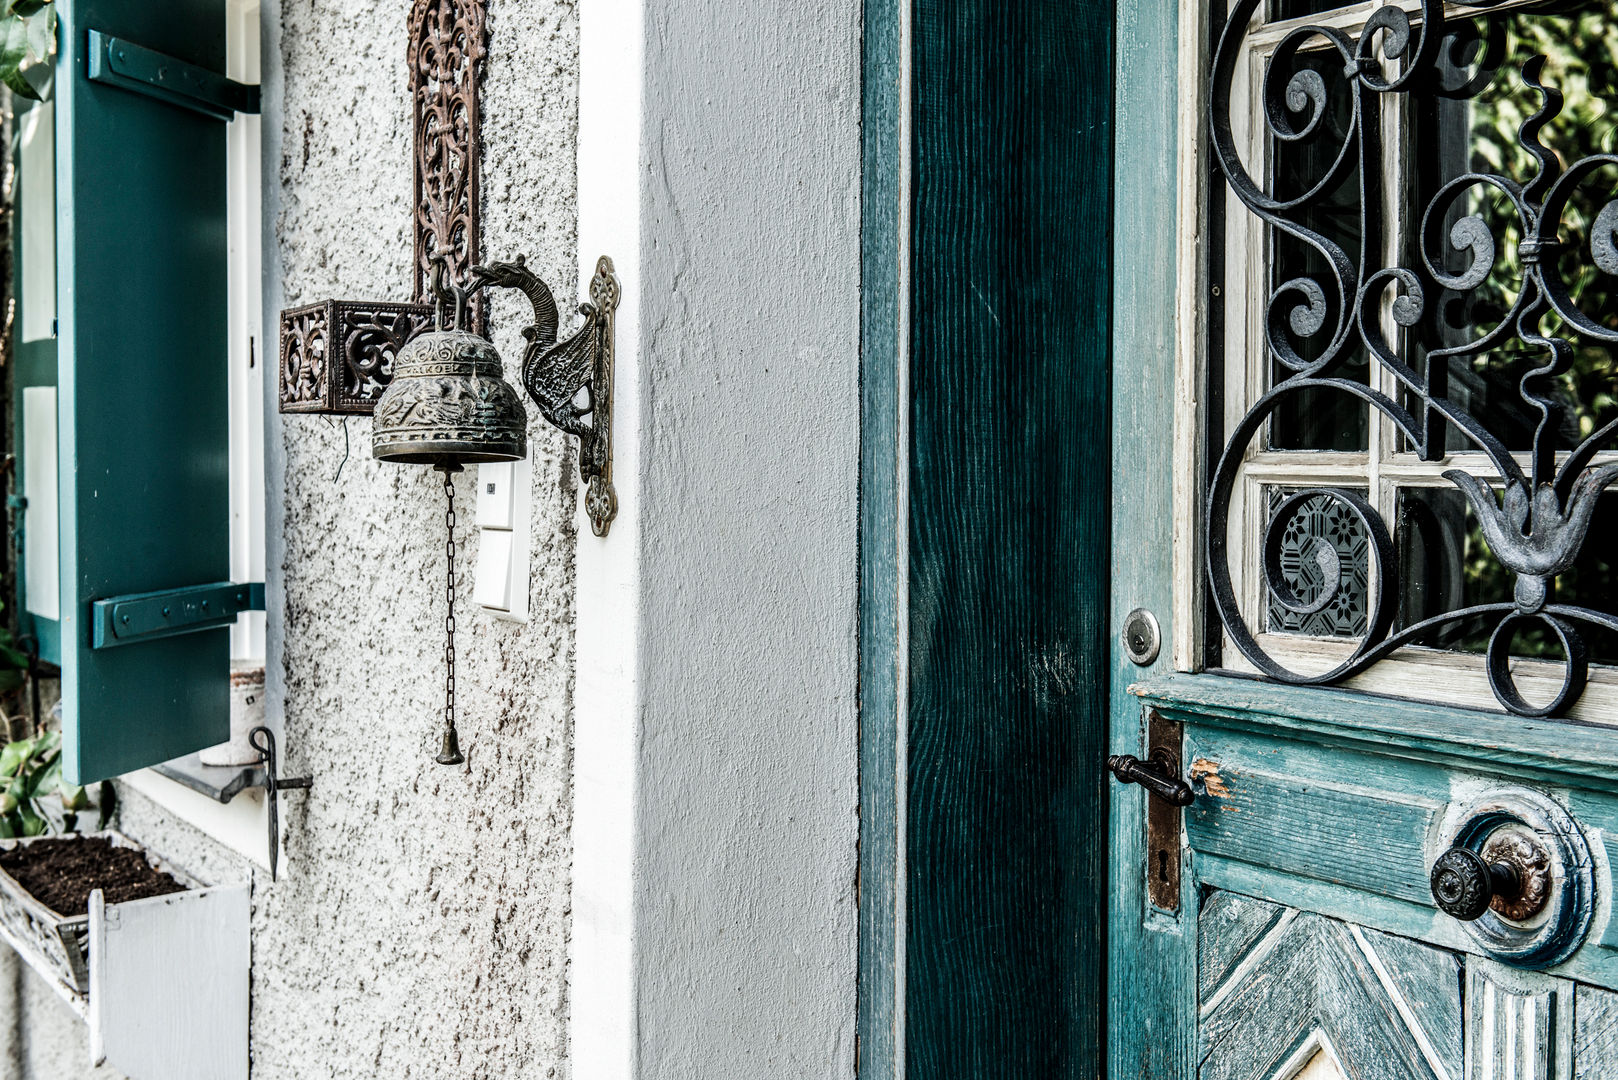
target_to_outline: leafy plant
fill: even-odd
[[[9,629],[0,624],[0,696],[7,695],[21,688],[25,682],[30,663],[28,656],[16,647],[15,639]],[[0,611],[4,611],[4,604],[0,601]]]
[[[46,812],[46,800],[54,796],[59,799],[63,832],[76,831],[78,815],[92,805],[85,788],[64,782],[61,771],[60,733],[47,731],[35,737],[8,743],[0,753],[0,838],[33,837],[51,830],[52,816]]]
[[[33,100],[42,100],[49,91],[56,45],[56,14],[53,0],[0,0],[0,78],[15,94]]]

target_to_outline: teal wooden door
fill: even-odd
[[[1228,5],[1129,0],[1116,10],[1111,749],[1123,772],[1156,771],[1162,795],[1120,781],[1111,788],[1107,1055],[1110,1076],[1159,1080],[1555,1080],[1618,1076],[1618,924],[1613,903],[1618,814],[1618,578],[1610,540],[1618,515],[1618,256],[1618,4],[1238,0]]]

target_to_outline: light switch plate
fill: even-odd
[[[478,480],[477,525],[483,529],[512,529],[515,491],[515,462],[497,462],[478,465]]]
[[[481,464],[478,473],[478,505],[479,549],[474,581],[474,599],[489,614],[501,620],[527,622],[530,616],[529,601],[532,526],[530,508],[531,462],[526,458],[517,462]]]
[[[480,536],[480,546],[474,584],[474,602],[496,613],[510,613],[512,589],[512,563],[513,533],[509,530],[483,529]]]

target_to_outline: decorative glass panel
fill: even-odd
[[[1299,207],[1297,221],[1306,229],[1345,251],[1358,253],[1363,237],[1360,209],[1359,169],[1353,164],[1329,180],[1345,140],[1351,138],[1354,120],[1348,83],[1337,52],[1317,49],[1295,57],[1296,76],[1312,89],[1325,88],[1326,107],[1317,122],[1271,138],[1271,195],[1278,200],[1296,200],[1320,184],[1320,193]],[[1369,380],[1366,353],[1355,340],[1340,348],[1317,329],[1330,304],[1314,283],[1331,269],[1326,255],[1305,237],[1277,231],[1271,238],[1270,289],[1292,294],[1295,305],[1268,329],[1280,358],[1272,364],[1271,383],[1283,381],[1299,364],[1321,363],[1323,374],[1364,384]],[[1305,388],[1287,398],[1271,419],[1270,448],[1331,451],[1358,450],[1366,445],[1370,411],[1362,399],[1325,389]]]
[[[1297,500],[1295,489],[1269,488],[1271,527],[1279,532],[1278,564],[1286,585],[1298,602],[1289,607],[1272,591],[1269,602],[1269,631],[1349,639],[1363,634],[1366,630],[1369,561],[1368,536],[1363,524],[1341,504],[1327,496],[1316,495]],[[1274,521],[1278,511],[1288,514],[1285,521]]]

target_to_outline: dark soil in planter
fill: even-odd
[[[152,867],[139,850],[115,846],[107,838],[78,836],[41,840],[0,853],[0,867],[46,907],[67,918],[86,914],[91,890],[101,889],[108,905],[184,891],[186,887],[169,875]]]

